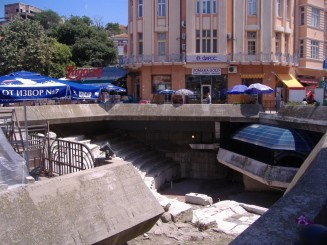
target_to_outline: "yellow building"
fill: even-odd
[[[167,89],[177,90],[183,88],[194,91],[194,96],[190,97],[190,103],[204,103],[209,92],[212,98],[212,103],[246,102],[249,96],[227,95],[226,91],[238,84],[244,84],[248,86],[253,83],[261,83],[271,87],[276,91],[271,94],[259,95],[259,101],[267,105],[280,100],[288,101],[292,95],[293,90],[304,90],[303,84],[299,82],[310,78],[311,83],[322,79],[327,73],[323,70],[324,52],[326,48],[326,14],[327,4],[320,0],[183,0],[129,0],[129,16],[128,29],[129,39],[128,54],[125,65],[129,68],[128,85],[128,92],[136,98],[146,100],[150,100],[157,91]]]

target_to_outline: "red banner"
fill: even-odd
[[[102,77],[102,68],[76,68],[73,66],[68,66],[65,68],[66,72],[66,78],[72,80],[81,80],[87,78],[93,77],[100,78]]]

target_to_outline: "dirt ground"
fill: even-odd
[[[171,199],[176,199],[180,201],[185,201],[185,194],[192,192],[205,194],[212,197],[214,203],[223,200],[232,200],[238,202],[255,205],[268,208],[280,198],[283,193],[279,192],[251,192],[245,191],[242,182],[233,182],[229,180],[210,180],[188,179],[182,179],[169,185],[159,193]],[[147,233],[135,238],[127,243],[129,245],[151,245],[187,245],[191,244],[208,245],[214,244],[217,245],[223,245],[228,244],[235,239],[235,236],[216,231],[211,229],[201,232],[196,228],[189,224],[185,224],[184,227],[179,226],[180,232],[180,237],[164,234],[156,234],[152,230]],[[187,229],[188,238],[184,239],[185,233],[183,233],[183,229]]]

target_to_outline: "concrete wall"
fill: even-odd
[[[298,238],[299,232],[304,225],[297,224],[297,218],[304,215],[307,219],[326,226],[327,224],[326,210],[327,200],[327,180],[326,176],[327,172],[326,164],[327,154],[327,133],[309,156],[299,171],[303,175],[294,177],[295,183],[291,184],[292,188],[278,201],[258,220],[234,240],[230,245],[237,245],[250,244],[254,245],[277,244],[296,244],[295,242]],[[306,171],[302,171],[302,167],[305,168]]]
[[[242,105],[222,104],[187,104],[181,105],[163,104],[159,105],[155,104],[71,104],[67,105],[63,105],[27,106],[27,120],[29,124],[34,124],[43,123],[47,121],[51,124],[76,123],[81,122],[89,122],[109,120],[130,120],[137,121],[141,120],[152,121],[237,121],[257,122],[259,117],[259,113],[264,111],[262,105],[256,105],[246,104]],[[23,123],[24,117],[23,107],[16,107],[18,119]]]

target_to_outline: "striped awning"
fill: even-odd
[[[241,78],[244,79],[263,79],[264,75],[265,74],[259,73],[251,73],[247,74],[241,74]]]
[[[304,88],[301,84],[293,75],[289,74],[277,74],[278,79],[282,81],[288,88],[295,89],[304,89]]]

